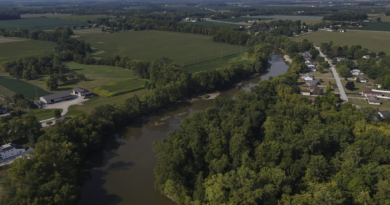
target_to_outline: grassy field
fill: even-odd
[[[18,28],[32,30],[50,30],[56,28],[54,27],[73,26],[86,25],[86,23],[84,22],[69,20],[58,19],[52,18],[24,18],[26,19],[8,20],[4,20],[0,21],[0,28],[4,28],[9,31],[10,30],[17,30]]]
[[[80,87],[92,90],[92,89],[105,84],[122,80],[136,78],[132,71],[125,69],[116,67],[97,65],[86,65],[74,63],[67,63],[65,68],[64,73],[76,72],[76,73],[85,75],[87,79],[86,81],[69,81],[63,84],[64,83],[59,82],[59,86],[57,90],[52,92],[57,92],[70,91],[76,87]],[[36,80],[32,80],[28,82],[38,87],[45,89],[45,79],[49,76],[40,76],[40,78]]]
[[[54,117],[54,113],[55,109],[30,109],[29,112],[29,114],[31,114],[35,116],[39,120],[43,120],[48,119]],[[62,109],[58,109],[61,111],[62,113]]]
[[[0,85],[10,90],[15,93],[18,93],[23,94],[26,98],[33,99],[37,99],[37,95],[40,96],[47,95],[51,93],[44,90],[39,87],[26,82],[26,81],[14,79],[4,76],[0,76]],[[0,73],[0,74],[4,74],[5,73]]]
[[[96,93],[100,96],[105,97],[111,97],[126,93],[132,92],[138,90],[145,88],[145,81],[146,80],[134,78],[136,79],[128,79],[120,81],[112,82],[98,87],[93,90]]]
[[[185,69],[192,73],[200,71],[209,70],[226,66],[230,64],[245,62],[247,58],[247,53],[236,53],[238,54],[234,54],[230,55],[220,58],[208,61],[200,62],[202,63],[190,65],[185,67]]]
[[[362,27],[341,27],[341,28],[350,30],[354,30],[371,31],[390,31],[390,22],[368,22],[363,24],[366,26]]]
[[[5,97],[10,97],[10,99],[13,95],[17,94],[11,90],[0,85],[0,104],[4,104],[6,103],[5,101]]]
[[[8,60],[13,60],[26,57],[44,55],[54,53],[54,48],[56,44],[52,42],[42,41],[32,40],[28,40],[20,39],[24,41],[16,41],[12,42],[0,43],[0,62]],[[0,37],[0,42],[4,39],[9,39],[7,38]]]
[[[88,36],[102,34],[107,34],[103,32],[102,33],[101,28],[89,28],[87,29],[79,29],[73,30],[75,35],[80,36]]]
[[[163,57],[167,57],[172,59],[176,62],[187,65],[205,61],[220,58],[222,51],[222,56],[233,54],[241,51],[241,46],[212,42],[212,36],[209,36],[174,32],[152,31],[141,31],[137,32],[124,32],[112,34],[83,37],[82,39],[90,43],[93,47],[98,49],[100,53],[94,53],[94,56],[103,57],[118,55],[123,56],[127,56],[133,59],[142,59],[152,61]],[[248,47],[242,47],[245,52]]]
[[[246,24],[242,24],[223,22],[218,22],[219,20],[217,21],[202,21],[192,22],[184,21],[180,22],[189,25],[197,25],[211,27],[229,28],[235,28],[237,29],[241,27],[239,26],[246,26]]]
[[[249,20],[261,20],[259,21],[266,20],[271,20],[268,18],[257,18],[243,17],[239,17],[238,18],[234,18],[220,19],[217,20],[227,22],[232,22],[236,23],[245,22]]]
[[[360,45],[363,47],[375,52],[383,51],[390,54],[390,41],[388,40],[390,37],[390,32],[383,32],[361,31],[353,31],[347,30],[347,33],[321,31],[292,38],[297,41],[301,41],[307,39],[312,42],[316,45],[320,45],[320,44],[325,42],[327,43],[331,41],[341,46],[346,45]]]
[[[378,99],[380,100],[382,104],[380,105],[371,105],[367,103],[364,99],[350,98],[349,97],[349,102],[353,103],[351,104],[357,105],[361,107],[371,107],[379,109],[379,111],[381,111],[390,110],[390,101],[386,99]]]

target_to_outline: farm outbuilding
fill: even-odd
[[[92,94],[89,90],[77,87],[78,88],[74,88],[73,90],[73,94],[80,96],[88,96]]]
[[[40,97],[40,101],[41,101],[46,104],[49,104],[59,102],[65,100],[69,100],[73,97],[72,96],[69,92],[64,91],[66,92],[62,92],[49,95]]]

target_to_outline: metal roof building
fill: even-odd
[[[49,95],[40,97],[40,101],[41,101],[46,104],[54,103],[59,102],[64,100],[68,100],[72,98],[72,95],[68,92],[64,91],[66,92],[62,92]]]

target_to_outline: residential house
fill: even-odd
[[[311,60],[311,56],[309,52],[305,51],[307,52],[303,52],[302,55],[304,59],[304,60],[309,61],[307,60]]]
[[[304,74],[303,76],[302,74],[302,79],[304,79],[306,81],[310,80],[314,80],[314,76],[310,74]]]
[[[73,90],[73,94],[75,95],[82,96],[87,96],[92,95],[92,91],[91,93],[89,90],[77,87],[78,88],[74,88]]]
[[[373,96],[367,96],[366,99],[367,103],[373,105],[380,105],[381,103],[379,99],[377,97]]]
[[[382,87],[381,84],[375,84],[376,88],[379,89]]]
[[[390,112],[387,110],[383,111],[379,111],[378,114],[381,119],[385,119],[385,118],[390,116]]]
[[[311,94],[310,90],[300,90],[300,94],[303,95],[305,95],[310,96]]]
[[[364,73],[360,73],[362,72],[358,69],[353,69],[351,72],[352,75],[364,75]]]
[[[377,92],[373,91],[369,88],[365,88],[362,92],[362,96],[367,96],[365,97],[372,96],[382,96],[382,93],[381,92]]]
[[[336,58],[338,62],[346,59],[343,57],[336,57]]]
[[[318,89],[318,86],[316,85],[309,85],[309,89],[312,93],[315,89]]]
[[[59,92],[61,93],[57,93],[45,96],[40,97],[40,101],[41,101],[46,104],[54,103],[59,102],[64,100],[68,100],[72,99],[72,95],[68,92]]]
[[[314,80],[309,80],[311,81],[306,81],[306,84],[310,86],[311,85],[320,85],[320,83],[318,81]]]
[[[365,83],[369,82],[368,81],[368,79],[363,77],[357,77],[356,76],[355,81]]]
[[[362,57],[362,58],[367,59],[371,58],[370,57],[369,55],[365,55],[363,56]]]
[[[16,145],[12,143],[8,143],[3,145],[0,147],[0,159],[5,159],[21,154],[25,152],[25,148],[19,145]]]

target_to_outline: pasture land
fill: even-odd
[[[210,20],[208,21],[201,21],[193,22],[185,21],[179,22],[189,25],[197,25],[209,27],[213,27],[228,28],[235,28],[237,29],[241,27],[239,26],[246,26],[246,23],[238,24],[240,23],[231,23],[223,21],[215,20]]]
[[[9,77],[4,76],[0,76],[0,85],[10,90],[15,93],[23,94],[26,98],[33,99],[37,99],[37,94],[38,96],[38,97],[51,94],[50,92],[44,90],[37,86],[35,86],[25,81],[21,80],[13,79]]]
[[[26,57],[35,56],[45,55],[49,54],[54,53],[54,48],[56,44],[52,42],[33,40],[20,39],[20,42],[18,39],[12,38],[0,38],[0,42],[5,41],[13,41],[15,42],[0,43],[0,62],[8,60],[12,60]]]
[[[87,65],[79,64],[73,62],[67,63],[64,72],[65,74],[70,73],[84,74],[88,80],[84,81],[71,80],[64,83],[59,82],[58,90],[52,92],[72,91],[71,90],[76,87],[80,87],[92,90],[92,89],[105,84],[131,78],[136,78],[132,71],[126,69],[115,67],[99,65]],[[39,76],[40,78],[36,80],[27,81],[34,85],[45,89],[45,81],[48,76]]]
[[[84,29],[73,29],[73,31],[76,36],[77,37],[84,36],[88,36],[102,34],[106,34],[106,33],[101,31],[101,28],[88,28]]]
[[[233,54],[241,51],[241,46],[222,43],[217,43],[212,41],[212,36],[174,32],[156,31],[131,31],[112,34],[83,37],[82,39],[89,43],[100,51],[93,54],[94,56],[103,57],[119,55],[122,56],[127,56],[133,59],[140,59],[152,61],[163,57],[167,57],[175,61],[184,65],[188,65],[196,63],[219,58],[224,56]],[[245,51],[249,48],[243,46],[242,50]]]
[[[281,19],[298,20],[322,20],[323,16],[312,16],[294,15],[261,15],[257,16],[253,16],[245,17],[246,18],[260,18],[264,19],[268,18],[273,19]]]
[[[31,18],[46,17],[54,17],[54,18],[67,16],[71,16],[73,14],[22,14],[20,15],[22,19],[27,18]]]
[[[362,27],[340,27],[343,29],[354,30],[371,31],[390,31],[390,22],[369,22],[365,23],[362,23],[366,26]]]
[[[4,20],[0,21],[0,28],[4,28],[8,31],[13,30],[17,30],[18,28],[32,30],[50,30],[56,28],[54,27],[75,26],[79,26],[84,24],[85,25],[87,23],[78,21],[48,18],[24,18],[26,19],[8,20]]]
[[[201,62],[196,64],[186,66],[185,69],[188,70],[189,73],[192,73],[201,71],[214,69],[219,68],[221,68],[225,66],[237,63],[242,63],[247,61],[247,53],[238,53],[230,55],[224,57],[208,61]]]
[[[350,46],[351,45],[360,45],[365,48],[367,48],[371,51],[378,52],[383,51],[390,54],[390,41],[388,40],[390,37],[390,32],[385,32],[363,31],[354,31],[348,30],[345,33],[335,32],[320,31],[313,33],[298,36],[291,38],[297,41],[301,41],[306,39],[312,42],[316,45],[320,45],[322,43],[328,43],[332,40],[334,44],[337,44],[341,46],[346,45]]]
[[[12,37],[0,37],[0,44],[3,43],[7,43],[20,41],[27,40],[27,39],[18,38]]]
[[[120,81],[112,82],[98,87],[92,90],[96,93],[103,97],[109,97],[116,96],[122,94],[131,92],[145,88],[145,80],[141,79],[133,78],[135,79],[128,79]]]
[[[237,23],[245,22],[245,23],[249,20],[260,20],[258,21],[267,20],[271,20],[268,18],[257,18],[243,17],[239,17],[237,18],[232,18],[222,19],[218,19],[218,21],[230,22]]]

